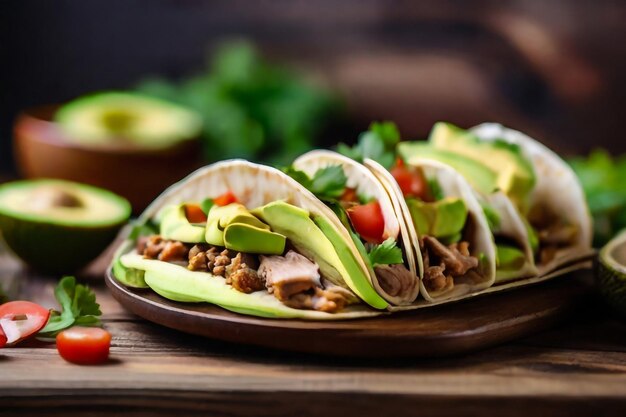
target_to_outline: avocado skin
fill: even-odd
[[[97,257],[114,239],[120,228],[125,224],[125,220],[111,225],[92,227],[84,227],[60,225],[15,218],[4,214],[0,214],[0,229],[5,242],[17,256],[34,269],[44,273],[55,274],[75,272]]]
[[[620,315],[622,319],[626,319],[626,276],[615,270],[609,265],[601,260],[602,253],[597,262],[596,284],[603,299],[610,305],[612,309]]]

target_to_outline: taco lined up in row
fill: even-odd
[[[208,302],[236,312],[268,317],[323,319],[359,317],[373,313],[366,305],[383,310],[388,304],[371,286],[367,270],[349,236],[332,211],[294,180],[276,169],[239,160],[221,162],[202,169],[164,192],[142,215],[137,226],[117,253],[113,268],[116,278],[126,285],[150,288],[168,299],[186,302]]]
[[[565,267],[586,259],[591,250],[591,226],[581,189],[569,168],[554,154],[531,139],[497,125],[483,125],[468,132],[443,124],[436,125],[429,142],[400,142],[394,126],[380,124],[352,149],[338,149],[346,155],[330,151],[312,151],[296,159],[290,167],[281,170],[241,160],[223,161],[201,169],[167,190],[148,207],[118,250],[112,265],[113,275],[126,286],[150,288],[165,298],[182,302],[208,302],[238,313],[267,317],[323,320],[371,316],[389,311],[410,310],[535,281],[563,272]]]
[[[409,164],[426,157],[449,164],[466,178],[473,188],[485,211],[494,220],[490,225],[496,241],[498,260],[497,283],[529,277],[545,275],[569,263],[588,257],[591,252],[591,220],[581,187],[573,171],[555,154],[544,146],[521,133],[496,124],[485,124],[467,131],[445,123],[437,123],[433,129],[428,142],[403,142],[398,145],[398,154]]]

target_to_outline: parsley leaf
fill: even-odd
[[[311,185],[311,191],[317,196],[335,199],[340,197],[343,193],[346,187],[347,179],[342,167],[338,164],[333,166],[328,166],[317,171],[314,175]]]
[[[339,165],[333,165],[319,169],[311,179],[307,174],[292,167],[283,168],[283,171],[310,191],[317,197],[323,200],[336,200],[342,195],[345,190],[347,179],[342,167]]]
[[[403,263],[402,253],[401,249],[397,247],[394,239],[390,237],[381,244],[375,246],[369,251],[368,256],[370,261],[373,266],[380,265],[399,264]]]
[[[384,122],[373,122],[369,127],[368,131],[364,132],[359,135],[358,143],[354,146],[350,147],[345,144],[341,143],[336,148],[338,152],[357,161],[362,162],[366,157],[375,160],[388,169],[393,165],[395,158],[395,147],[400,140],[400,134],[397,127],[393,122],[386,121]]]
[[[95,294],[91,289],[84,285],[76,283],[75,277],[71,276],[64,276],[55,288],[55,297],[62,308],[62,312],[53,311],[49,320],[45,327],[39,332],[39,336],[46,337],[53,337],[61,331],[74,325],[91,326],[101,326],[101,322],[99,318],[101,314],[100,307],[96,300]]]

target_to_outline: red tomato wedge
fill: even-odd
[[[357,233],[363,238],[369,242],[374,243],[379,243],[383,242],[384,224],[384,220],[380,206],[377,201],[373,201],[364,205],[360,205],[352,207],[347,210],[349,218]]]
[[[236,197],[231,191],[227,191],[227,192],[217,197],[213,200],[215,205],[220,206],[224,206],[233,203],[237,202],[237,198]]]
[[[41,330],[47,323],[50,315],[50,311],[39,305],[28,301],[12,301],[4,304],[0,305],[0,328],[6,339],[6,344],[15,344],[27,338]]]
[[[7,339],[4,333],[3,332],[2,328],[0,326],[0,348],[4,347],[6,345]]]
[[[185,215],[187,219],[190,223],[204,223],[207,221],[207,217],[200,206],[196,204],[185,204],[184,208],[185,210]]]
[[[395,166],[391,170],[391,174],[395,179],[405,197],[410,196],[417,197],[425,201],[429,201],[430,198],[428,184],[421,170],[411,170],[405,166],[402,160],[398,159]]]
[[[108,359],[111,339],[111,334],[107,331],[101,328],[95,327],[84,327],[76,326],[63,331],[57,335],[56,339],[57,349],[61,357],[69,362],[87,365],[103,363]]]

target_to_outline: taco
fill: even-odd
[[[333,212],[296,181],[276,169],[240,160],[222,161],[203,168],[168,189],[146,209],[115,255],[112,267],[114,278],[128,286],[150,288],[165,298],[183,302],[208,302],[236,312],[266,317],[314,319],[338,319],[378,315],[389,305],[371,286],[369,272],[348,232]]]
[[[417,263],[413,245],[402,216],[401,202],[389,192],[371,171],[363,165],[338,153],[325,150],[315,150],[298,157],[286,172],[310,190],[334,211],[350,234],[368,270],[370,281],[378,293],[392,305],[407,305],[413,303],[419,295],[421,270]]]
[[[364,163],[396,198],[403,202],[401,213],[423,273],[420,282],[420,292],[427,301],[432,302],[462,298],[467,295],[476,293],[491,286],[495,282],[496,262],[496,250],[485,213],[467,181],[451,167],[437,161],[424,159],[412,159],[410,164],[400,164],[401,176],[396,168],[393,174],[373,160],[365,159]],[[402,177],[411,181],[402,183]]]
[[[539,275],[548,274],[563,266],[588,258],[593,254],[592,243],[593,234],[592,221],[583,190],[575,173],[558,155],[541,143],[518,131],[493,123],[485,123],[469,130],[482,141],[491,144],[507,144],[509,149],[518,150],[520,155],[532,165],[535,175],[535,180],[533,186],[524,197],[526,204],[519,208],[534,243],[533,247]]]
[[[466,131],[446,123],[436,123],[427,142],[404,142],[398,145],[398,152],[406,161],[426,157],[445,162],[457,169],[468,181],[476,191],[488,218],[497,219],[490,224],[497,246],[498,267],[496,281],[501,282],[534,276],[542,276],[565,265],[588,257],[591,252],[591,222],[582,190],[573,171],[555,154],[539,143],[520,133],[495,124],[488,124]]]

